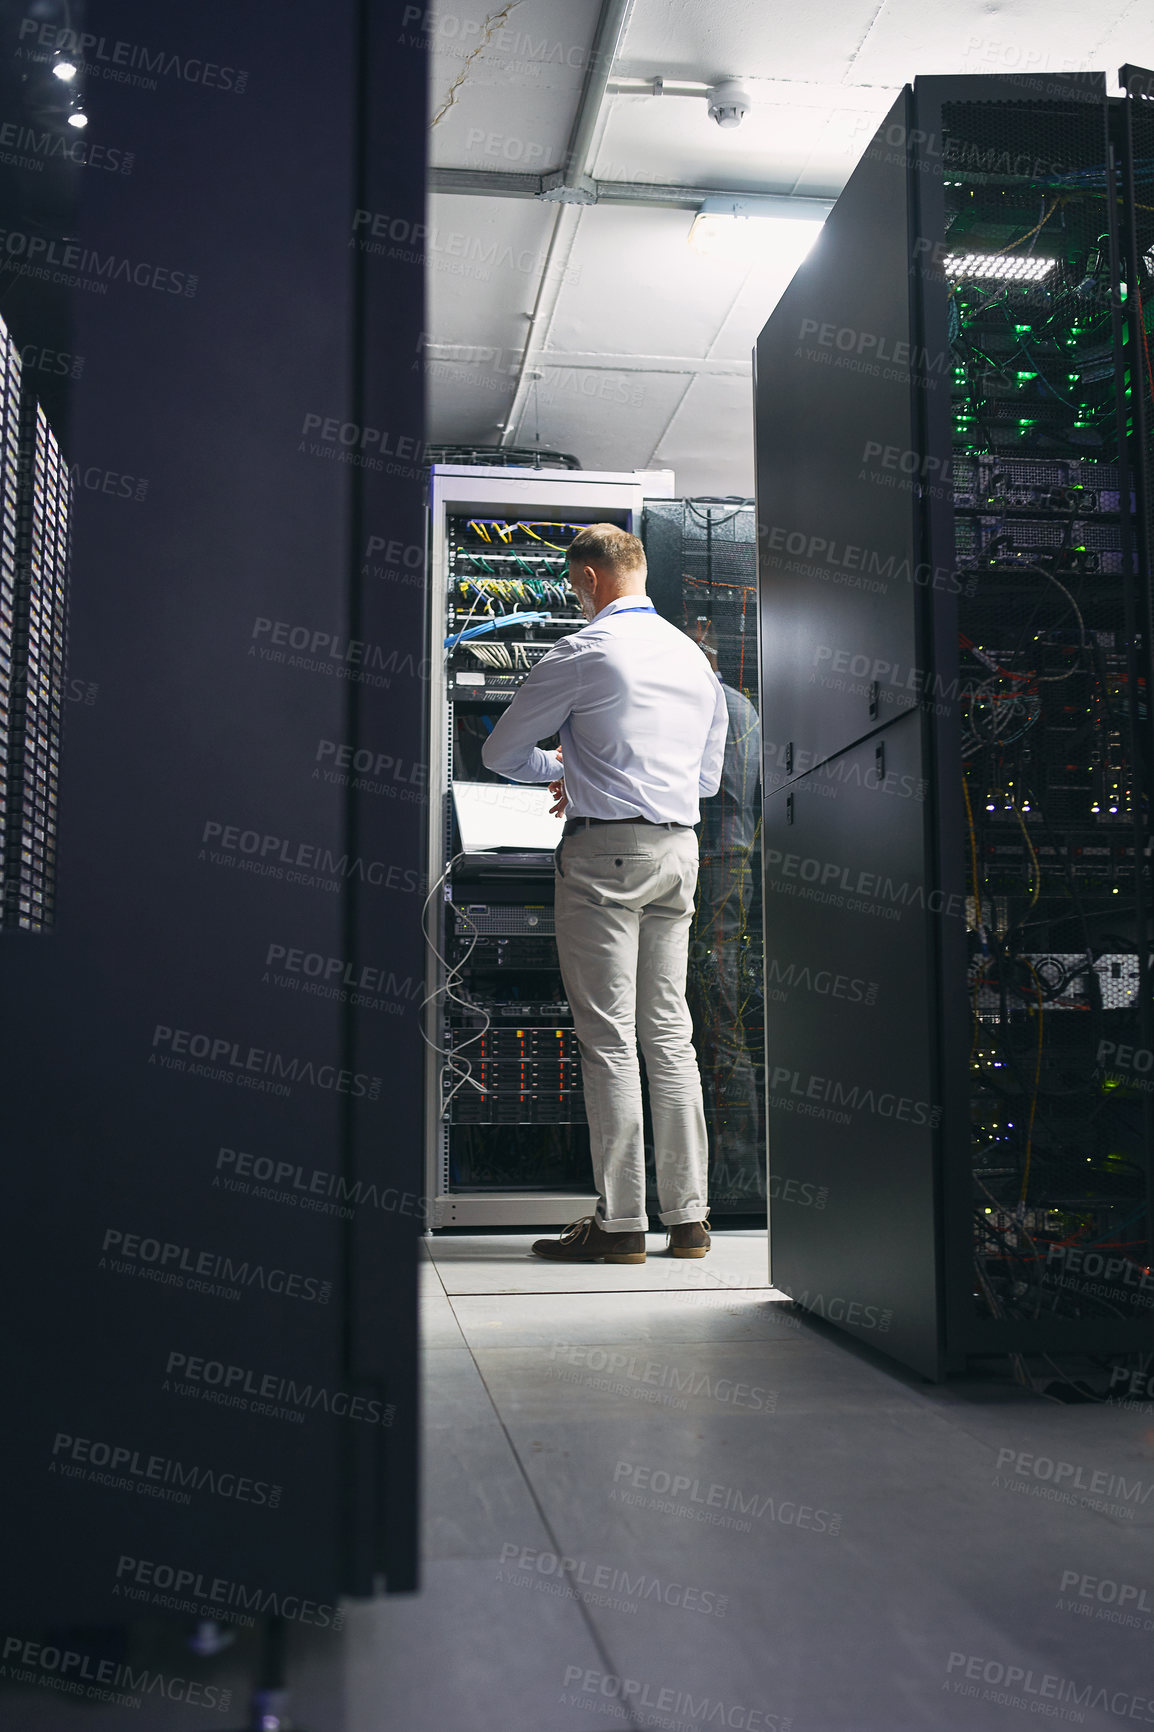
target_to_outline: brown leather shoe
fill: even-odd
[[[593,1217],[584,1217],[570,1224],[557,1239],[536,1240],[531,1247],[532,1253],[550,1260],[568,1262],[590,1262],[600,1260],[617,1264],[640,1264],[646,1261],[645,1235],[641,1232],[606,1232]]]
[[[711,1244],[708,1217],[704,1221],[679,1224],[669,1228],[669,1251],[672,1256],[679,1258],[703,1258],[707,1253]]]

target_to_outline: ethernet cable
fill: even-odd
[[[478,625],[445,638],[444,646],[447,651],[451,651],[461,642],[513,624],[527,624],[552,619],[553,615],[547,612],[535,611],[516,613],[488,620]]]
[[[427,927],[427,915],[432,900],[451,872],[465,858],[462,853],[453,857],[430,889],[422,907],[420,921],[422,932],[436,959],[446,971],[444,983],[423,999],[419,1008],[420,1012],[441,997],[470,1011],[477,1008],[456,990],[463,980],[463,971],[476,945],[479,934],[474,926],[472,939],[464,954],[455,965],[450,965],[438,948]],[[448,1078],[457,1078],[455,1085],[440,1103],[443,1112],[459,1090],[467,1084],[483,1094],[489,1091],[473,1076],[471,1061],[459,1057],[465,1047],[473,1044],[488,1032],[491,1020],[487,1011],[481,1011],[485,1018],[484,1026],[467,1041],[453,1049],[447,1049],[427,1035],[422,1024],[418,1024],[421,1037],[430,1048],[445,1060],[440,1075],[442,1086]],[[473,926],[466,913],[464,919]]]

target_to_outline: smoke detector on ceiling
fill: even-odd
[[[748,94],[734,78],[719,82],[707,91],[708,111],[711,118],[722,128],[733,128],[739,126],[753,104]]]

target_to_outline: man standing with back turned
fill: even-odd
[[[700,648],[656,613],[646,593],[646,560],[641,540],[609,523],[582,528],[568,548],[569,579],[588,625],[557,644],[531,671],[491,733],[481,754],[488,769],[517,781],[554,783],[567,819],[556,857],[555,923],[559,960],[579,1045],[598,1204],[596,1214],[573,1223],[555,1240],[537,1240],[533,1252],[557,1261],[644,1263],[646,1217],[642,1101],[637,1046],[639,1040],[648,1076],[660,1213],[674,1257],[703,1257],[708,1249],[707,1142],[700,1081],[685,994],[689,935],[698,869],[699,797],[714,795],[720,786],[728,721],[724,694]],[[562,750],[548,753],[535,744],[558,731]]]

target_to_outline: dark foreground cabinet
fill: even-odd
[[[422,810],[361,784],[347,767],[367,750],[410,766],[422,762],[423,594],[410,575],[424,543],[423,374],[412,366],[423,326],[425,42],[401,31],[401,6],[164,10],[111,0],[81,8],[90,131],[106,162],[4,187],[22,205],[4,226],[46,236],[69,293],[35,300],[14,252],[6,314],[19,344],[67,357],[70,402],[51,411],[75,485],[68,696],[62,736],[54,929],[1,939],[5,1169],[6,1615],[12,1629],[120,1623],[151,1616],[274,1616],[330,1624],[338,1595],[412,1588],[416,1572],[416,1268],[422,1219],[420,1045]],[[61,39],[36,25],[5,41],[12,101],[47,79]],[[382,226],[417,237],[414,250],[368,238]]]

